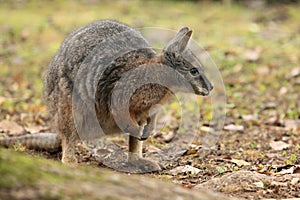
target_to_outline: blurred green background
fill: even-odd
[[[208,51],[221,72],[226,88],[228,103],[228,116],[233,117],[238,121],[241,114],[249,114],[258,116],[262,120],[268,118],[275,113],[279,113],[280,117],[295,119],[300,117],[299,98],[300,81],[297,72],[300,65],[299,49],[300,45],[300,4],[289,1],[280,4],[276,1],[147,1],[98,1],[94,0],[76,1],[60,1],[56,0],[48,1],[20,1],[0,1],[0,115],[0,119],[11,119],[23,123],[43,123],[47,121],[46,110],[42,96],[44,71],[65,37],[72,31],[77,28],[99,19],[115,19],[135,27],[159,27],[177,30],[183,26],[188,26],[194,31],[193,38]],[[265,113],[261,111],[262,107],[270,102],[276,105],[275,111]]]

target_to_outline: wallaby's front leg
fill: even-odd
[[[144,125],[140,124],[140,129],[139,131],[140,137],[136,137],[134,136],[135,134],[129,136],[129,152],[132,153],[141,158],[142,156],[143,140],[145,140],[150,136],[151,132],[155,129],[156,125],[157,114],[147,118],[147,122],[146,125]]]
[[[128,160],[130,164],[131,165],[135,168],[139,169],[139,171],[143,173],[145,172],[160,171],[161,169],[161,168],[157,162],[156,164],[156,162],[143,157],[142,153],[143,143],[140,139],[131,135],[129,137],[129,155]],[[146,124],[145,128],[147,126]]]
[[[137,160],[138,158],[142,158],[142,150],[143,142],[141,141],[141,137],[143,133],[144,127],[146,123],[141,121],[142,122],[138,122],[136,125],[132,124],[128,124],[126,127],[125,131],[129,133],[129,154],[128,159],[131,161]]]

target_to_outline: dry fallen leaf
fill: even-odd
[[[257,120],[256,116],[252,115],[242,115],[242,119],[245,121],[256,121]]]
[[[150,153],[157,152],[161,152],[161,149],[158,148],[152,145],[148,145],[147,148],[147,152]]]
[[[291,70],[290,74],[292,77],[296,77],[300,75],[300,68],[295,68]]]
[[[252,62],[254,62],[258,60],[260,56],[261,52],[261,48],[258,47],[252,50],[249,50],[244,53],[244,57],[247,61]]]
[[[48,130],[48,128],[44,126],[41,126],[32,124],[28,124],[25,128],[26,131],[30,133],[37,133]]]
[[[295,130],[300,129],[300,120],[285,120],[284,122],[284,126],[290,130]]]
[[[163,141],[167,143],[171,142],[175,136],[174,132],[170,132],[167,134],[163,134]]]
[[[230,159],[232,160],[228,160],[233,163],[234,163],[240,167],[243,166],[248,166],[251,164],[249,162],[242,160],[234,159]]]
[[[260,66],[262,67],[257,67],[256,72],[258,73],[256,74],[263,75],[268,75],[270,73],[270,69],[269,68],[265,66]]]
[[[171,170],[170,171],[171,174],[174,175],[183,174],[183,173],[195,175],[199,173],[201,170],[197,168],[193,167],[189,165],[184,165],[186,166],[179,166]]]
[[[272,186],[286,187],[287,187],[288,183],[286,182],[273,181],[269,184]]]
[[[269,102],[264,104],[263,103],[262,110],[271,109],[275,109],[277,107],[277,103],[273,102]]]
[[[257,187],[262,188],[264,188],[264,183],[261,181],[257,182],[252,183]]]
[[[189,150],[185,150],[187,151],[183,154],[186,155],[190,155],[198,153],[197,152],[197,150],[195,149],[191,149]]]
[[[244,126],[240,125],[237,125],[232,124],[224,126],[224,130],[233,131],[244,131]]]
[[[243,160],[235,159],[230,156],[226,156],[224,157],[220,160],[228,161],[234,163],[238,166],[240,167],[243,166],[248,166],[251,164],[248,162]]]
[[[3,102],[8,101],[12,101],[13,99],[12,98],[8,98],[6,97],[0,96],[0,106]]]
[[[281,95],[283,95],[287,93],[288,92],[288,88],[283,86],[283,87],[280,88],[279,93]]]
[[[273,141],[269,143],[270,147],[274,150],[277,150],[278,151],[286,149],[290,147],[290,144],[288,144],[282,141]]]
[[[282,125],[282,121],[279,114],[277,112],[276,115],[271,117],[264,122],[266,125],[280,126]]]
[[[197,185],[198,184],[187,184],[182,186],[185,188],[190,189],[191,189]]]
[[[15,122],[13,121],[4,120],[0,122],[0,132],[8,133],[10,135],[20,135],[24,133],[24,131],[23,127],[22,127]]]
[[[300,180],[300,178],[293,178],[291,181],[292,186],[293,185],[296,185]]]
[[[284,175],[285,174],[293,174],[294,172],[294,170],[295,166],[291,166],[290,168],[283,170],[276,174]]]
[[[153,135],[153,138],[162,138],[163,141],[167,143],[171,142],[174,138],[175,137],[175,133],[171,131],[168,133],[166,133],[158,132]]]
[[[214,132],[214,129],[208,126],[201,126],[200,129],[200,131],[205,132],[209,132],[207,133]]]

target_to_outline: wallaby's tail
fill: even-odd
[[[3,146],[8,147],[17,144],[24,146],[29,149],[34,149],[50,151],[58,151],[61,145],[61,139],[58,134],[54,133],[36,133],[34,134],[30,134],[19,136],[12,137],[8,137],[1,139],[0,140],[0,145]]]

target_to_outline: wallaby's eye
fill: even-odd
[[[190,69],[190,71],[191,75],[195,76],[199,74],[199,73],[198,69],[193,67],[193,68]]]

